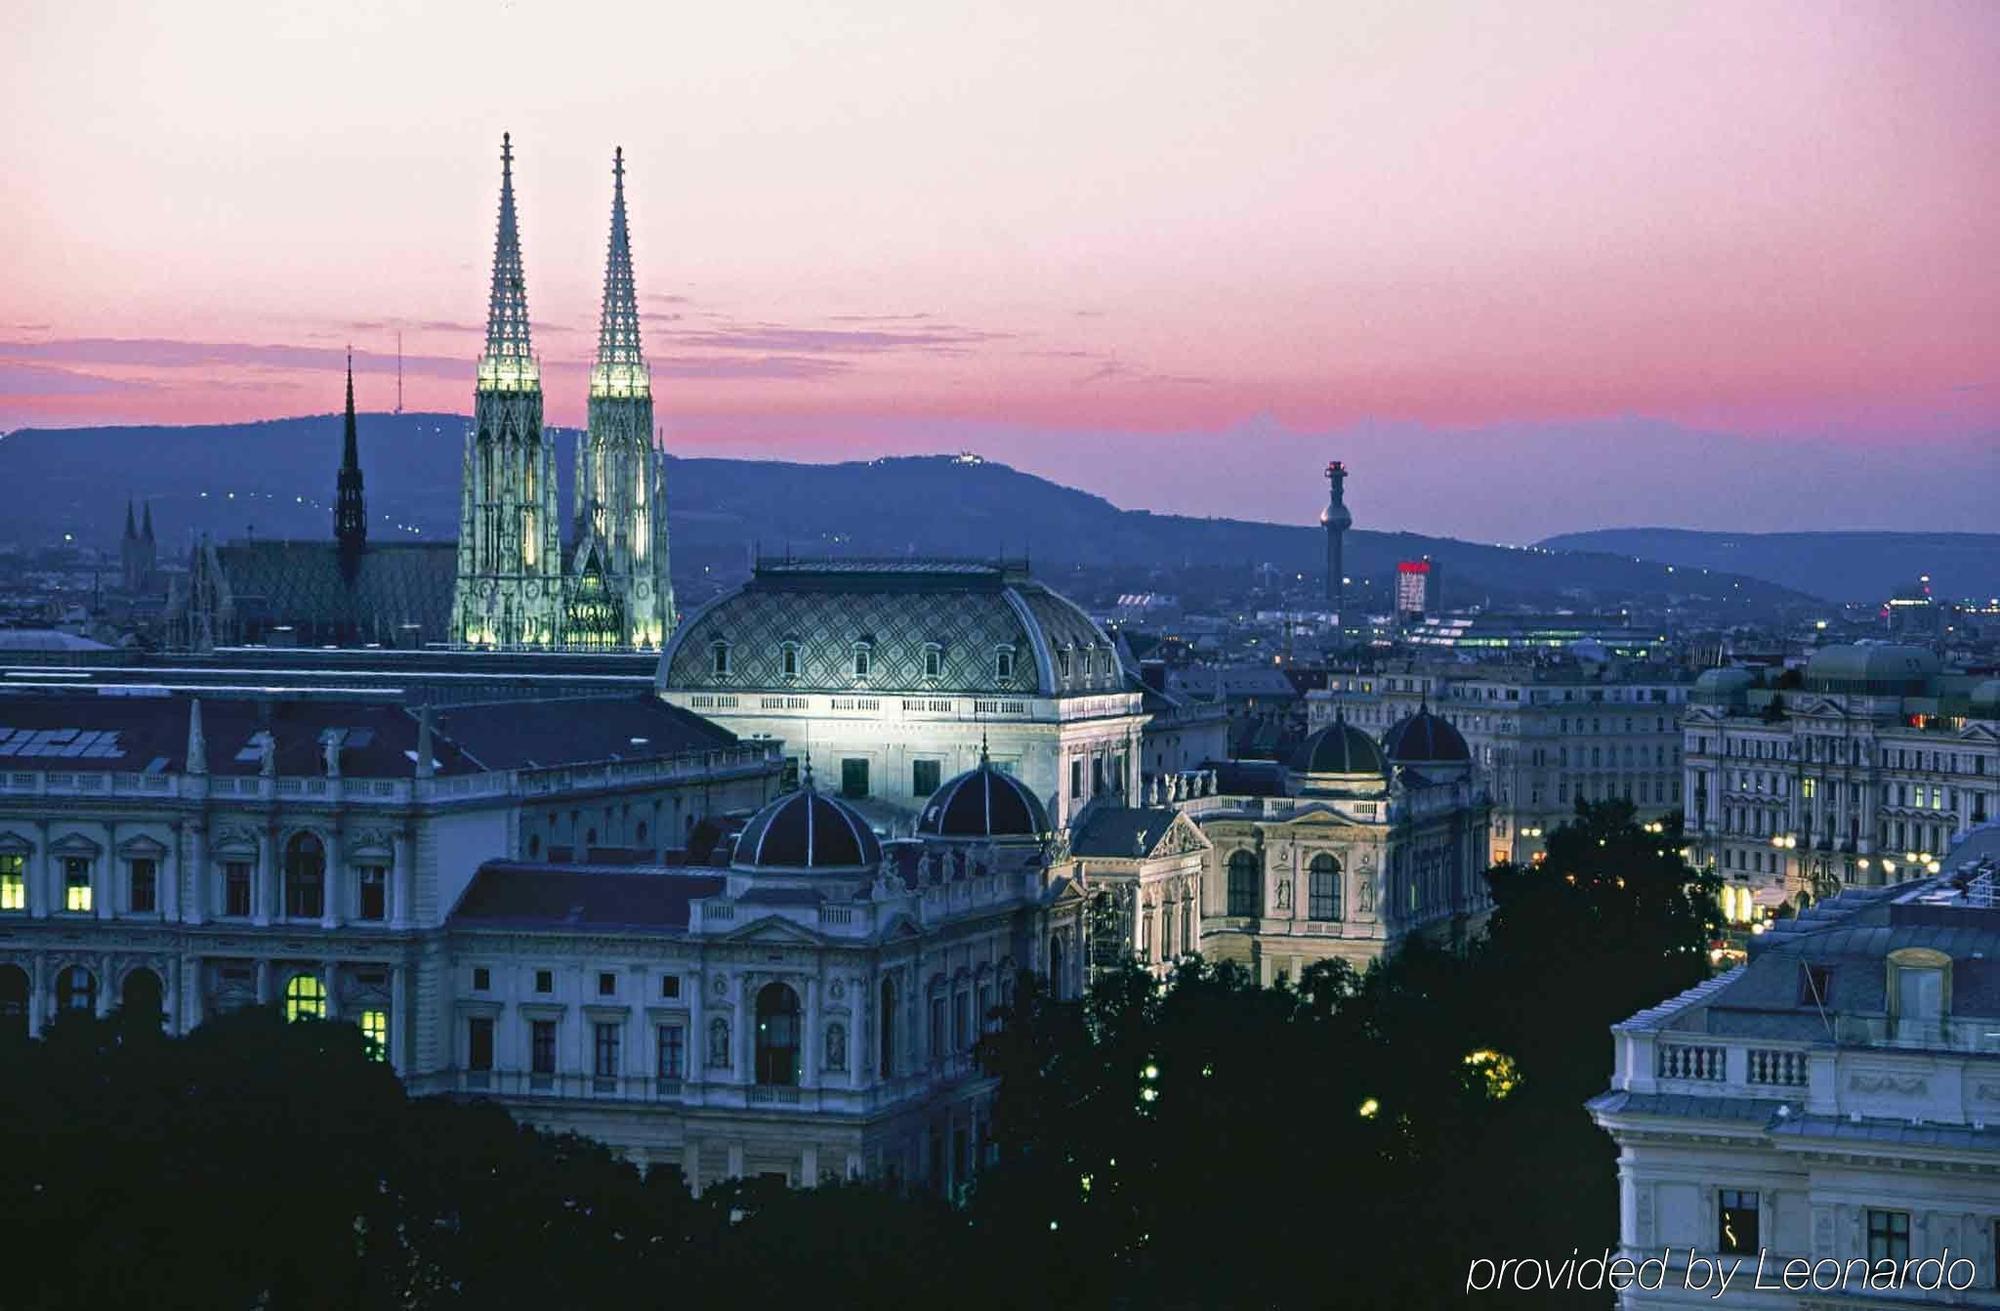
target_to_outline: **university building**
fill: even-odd
[[[1613,1027],[1615,1069],[1610,1089],[1588,1105],[1596,1121],[1619,1145],[1620,1253],[1636,1261],[1671,1255],[1662,1288],[1623,1292],[1625,1309],[1713,1306],[1714,1291],[1686,1287],[1688,1254],[1745,1264],[1728,1300],[1757,1308],[1894,1305],[2000,1306],[2000,879],[2000,831],[1989,826],[1942,860],[1940,877],[1843,891],[1751,938],[1747,963]],[[1875,1290],[1847,1264],[1939,1258],[1949,1250],[1957,1291]],[[1760,1291],[1750,1286],[1760,1252],[1770,1283],[1790,1260],[1825,1264],[1819,1289]]]

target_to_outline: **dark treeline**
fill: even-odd
[[[1000,1079],[991,1161],[963,1204],[854,1184],[791,1191],[746,1182],[691,1196],[672,1171],[642,1175],[593,1142],[521,1128],[493,1104],[409,1098],[352,1027],[241,1011],[174,1039],[144,1016],[63,1016],[39,1040],[0,1054],[0,1214],[7,1218],[0,1307],[678,1307],[812,1301],[829,1306],[1396,1307],[1459,1304],[1470,1257],[1591,1254],[1616,1241],[1614,1150],[1581,1107],[1609,1078],[1609,1024],[1705,977],[1713,895],[1678,857],[1678,834],[1645,832],[1621,803],[1604,803],[1553,835],[1543,867],[1492,871],[1497,908],[1485,940],[1461,951],[1415,946],[1363,976],[1335,966],[1268,989],[1230,968],[1190,963],[1163,985],[1136,969],[1103,976],[1082,1001],[1054,1002],[1025,979],[983,1058]]]

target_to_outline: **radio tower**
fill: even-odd
[[[1344,580],[1343,541],[1344,533],[1352,524],[1352,517],[1344,503],[1344,484],[1347,474],[1343,462],[1335,460],[1327,465],[1325,474],[1330,486],[1329,504],[1322,513],[1321,522],[1326,534],[1326,602],[1338,625],[1344,601]]]

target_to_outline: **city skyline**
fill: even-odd
[[[1982,166],[2000,117],[1981,85],[2000,27],[1987,7],[1658,9],[1639,16],[1548,4],[1445,24],[1362,5],[1331,14],[1180,12],[1136,34],[1102,11],[832,21],[805,13],[756,34],[721,14],[630,30],[649,58],[606,70],[589,14],[517,14],[495,26],[380,6],[269,21],[222,9],[92,27],[55,10],[31,14],[6,106],[22,130],[0,149],[23,187],[0,213],[12,312],[0,326],[0,427],[232,421],[332,410],[349,341],[363,411],[392,407],[400,333],[407,409],[465,412],[477,344],[499,133],[515,133],[529,304],[554,423],[582,421],[612,148],[626,149],[644,330],[670,450],[817,460],[970,447],[1136,506],[1294,522],[1316,513],[1316,490],[1285,471],[1345,457],[1363,482],[1357,521],[1501,541],[1628,522],[1671,497],[1684,527],[1983,527],[1973,487],[1996,458],[1993,180]],[[491,66],[509,49],[533,50],[538,76],[431,85],[448,34],[452,60]],[[1577,473],[1560,506],[1530,502],[1551,465]],[[1228,481],[1204,468],[1218,452],[1255,455]],[[1975,475],[1941,488],[1921,468],[1943,460]],[[342,89],[296,71],[306,52]],[[1636,465],[1648,487],[1608,485]]]

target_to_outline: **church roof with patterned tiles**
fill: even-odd
[[[684,621],[662,653],[658,684],[671,691],[741,690],[1067,696],[1125,691],[1131,688],[1110,639],[1084,611],[1012,563],[947,560],[760,560],[747,584],[712,601]],[[870,675],[856,676],[854,650],[862,642],[870,646]],[[1014,651],[1012,672],[1001,678],[995,652],[1004,647]],[[925,648],[938,647],[939,675],[925,677]],[[784,650],[797,645],[797,675],[783,673]],[[727,645],[727,673],[717,673],[716,645]]]
[[[240,622],[247,619],[319,629],[349,629],[358,633],[384,632],[391,641],[407,625],[416,625],[424,640],[441,640],[449,633],[457,562],[456,545],[449,542],[370,544],[361,557],[353,583],[343,578],[337,544],[329,540],[269,540],[225,543],[212,548]]]

